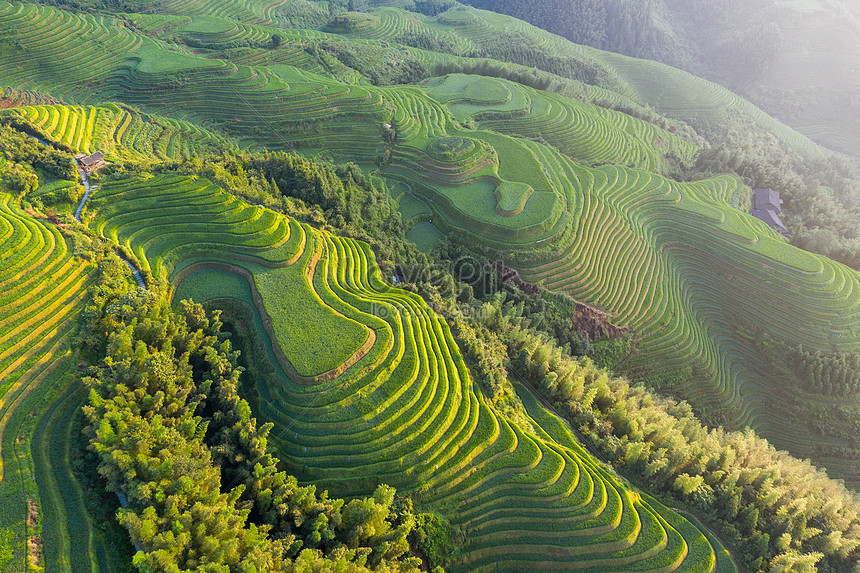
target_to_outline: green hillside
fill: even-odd
[[[860,455],[860,271],[796,247],[748,212],[753,181],[800,181],[784,194],[792,207],[805,207],[803,189],[832,198],[807,213],[850,248],[853,228],[825,219],[851,198],[811,174],[818,167],[851,188],[855,180],[843,161],[726,88],[666,65],[579,46],[514,18],[449,2],[311,2],[303,0],[85,1],[71,8],[0,0],[0,287],[0,570],[82,571],[176,570],[170,559],[211,571],[409,571],[419,561],[453,571],[585,570],[590,571],[852,571],[860,542],[857,502],[842,485],[772,447],[781,448],[856,488]],[[84,203],[70,155],[99,151],[110,163],[89,181]],[[761,148],[731,149],[732,141],[754,141],[778,155],[744,169]],[[829,501],[795,484],[806,479],[828,491]],[[792,228],[807,229],[800,213],[787,213]],[[146,278],[137,290],[125,264]]]
[[[540,0],[528,4],[506,0],[468,0],[466,4],[511,15],[579,43],[613,52],[666,63],[727,86],[801,133],[828,147],[856,156],[860,150],[855,120],[857,103],[852,95],[858,72],[856,65],[860,35],[856,9],[851,2],[808,0],[795,1],[759,0],[746,3],[742,10],[731,2],[712,2],[695,5],[676,0],[662,0],[651,2]]]
[[[90,514],[85,492],[72,470],[78,444],[73,430],[75,414],[86,397],[74,379],[74,334],[78,316],[87,304],[87,287],[95,280],[95,266],[72,255],[68,239],[55,227],[28,214],[12,196],[3,192],[0,196],[0,232],[4,247],[0,261],[0,284],[3,288],[0,322],[0,494],[3,510],[0,514],[0,566],[5,571],[29,571],[35,565],[58,571],[120,571],[122,566]]]
[[[555,437],[559,425],[534,421],[535,433],[525,431],[495,411],[475,388],[446,323],[417,296],[387,287],[367,245],[323,233],[258,208],[238,204],[234,198],[202,181],[163,177],[143,181],[133,180],[103,187],[94,202],[94,227],[135,252],[146,268],[158,259],[175,278],[178,297],[228,299],[246,308],[266,345],[273,376],[258,381],[261,414],[275,423],[273,439],[281,456],[311,480],[346,495],[363,494],[381,481],[395,485],[426,508],[456,507],[454,522],[471,532],[456,570],[518,570],[525,566],[558,567],[573,559],[586,570],[623,566],[703,571],[716,570],[718,554],[702,534],[677,514],[630,491],[566,434]],[[372,343],[359,358],[345,356],[334,374],[313,379],[302,376],[298,360],[316,356],[312,346],[362,345],[361,332],[352,336],[337,322],[346,320],[365,325],[374,332]],[[290,345],[310,331],[302,322],[302,309],[276,304],[287,293],[305,289],[338,315],[315,318],[315,340],[304,343],[299,354]],[[199,218],[209,222],[196,228],[191,221]],[[556,523],[570,524],[560,531]],[[525,527],[532,535],[522,538]]]
[[[112,103],[102,106],[71,107],[59,105],[14,107],[0,113],[0,117],[15,118],[50,141],[88,154],[100,149],[109,160],[130,159],[141,159],[180,160],[221,150],[229,145],[225,139],[206,132],[187,122],[145,116],[133,110],[122,108]]]

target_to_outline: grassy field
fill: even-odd
[[[318,376],[335,369],[357,353],[368,340],[372,333],[360,323],[347,317],[325,304],[306,279],[306,275],[315,271],[307,265],[314,254],[312,249],[307,249],[306,254],[294,265],[285,269],[271,269],[255,274],[255,285],[266,303],[266,312],[271,318],[278,342],[287,357],[301,375],[308,377]]]
[[[407,232],[407,238],[412,242],[423,252],[428,253],[439,242],[443,239],[444,235],[430,222],[419,222]]]
[[[270,368],[256,381],[260,415],[276,424],[271,439],[293,472],[340,495],[359,495],[385,481],[423,506],[445,512],[471,533],[462,561],[452,570],[515,570],[527,565],[562,567],[572,559],[588,569],[634,564],[676,571],[712,570],[715,550],[703,535],[681,518],[674,525],[659,516],[667,510],[643,501],[579,447],[560,444],[553,436],[528,434],[491,408],[475,388],[446,323],[416,295],[385,285],[368,245],[320,232],[277,216],[272,226],[291,229],[288,238],[268,234],[271,246],[256,232],[253,253],[239,230],[249,232],[260,209],[242,204],[203,182],[167,177],[105,185],[96,196],[92,226],[130,248],[149,269],[157,258],[177,285],[175,300],[190,295],[201,300],[236,300],[254,314],[255,338],[264,342],[253,359],[268,361]],[[289,371],[299,369],[283,339],[305,340],[308,328],[300,314],[319,317],[333,311],[375,333],[363,354],[331,375],[312,380]],[[327,327],[324,318],[317,318],[313,344],[337,350],[349,329]],[[188,222],[205,217],[213,223],[192,233],[169,222],[181,218]],[[197,248],[216,238],[223,244],[217,251]],[[148,229],[159,228],[158,241],[148,240]],[[526,524],[533,533],[525,539],[519,533]],[[570,528],[549,527],[549,522],[569,524]]]
[[[176,289],[174,293],[174,300],[178,301],[190,299],[197,300],[231,299],[250,305],[254,303],[251,294],[251,287],[245,278],[238,274],[229,271],[212,268],[202,268],[186,275]]]

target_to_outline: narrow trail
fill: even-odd
[[[91,187],[86,172],[79,168],[78,170],[85,188],[85,193],[75,212],[74,216],[77,222],[82,223],[81,216],[82,211],[86,204],[91,193],[99,188],[97,187]],[[146,284],[137,268],[131,262],[120,256],[119,258],[127,265],[133,274],[140,288],[146,288]],[[44,146],[49,147],[52,145],[42,139],[33,135],[24,133],[29,137],[37,141]]]
[[[80,223],[82,223],[81,216],[82,211],[86,204],[92,191],[98,190],[98,187],[91,187],[85,171],[79,169],[79,173],[83,182],[85,189],[85,193],[75,212],[75,219]],[[127,265],[133,274],[140,288],[146,289],[146,284],[137,268],[132,263],[121,256],[119,258]]]
[[[77,208],[74,216],[77,221],[81,224],[81,213],[85,205],[89,198],[91,192],[91,188],[87,177],[85,171],[79,169],[79,173],[85,187],[85,193],[80,203]]]

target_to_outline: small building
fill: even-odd
[[[780,197],[780,193],[769,188],[765,189],[753,189],[753,210],[773,210],[780,214],[782,205],[784,202]]]
[[[82,169],[89,174],[107,164],[104,159],[104,155],[101,151],[97,151],[90,155],[79,154],[75,157]]]
[[[763,221],[778,232],[787,239],[790,240],[791,236],[779,217],[783,201],[780,197],[780,193],[769,188],[765,189],[753,189],[752,208],[750,214]]]

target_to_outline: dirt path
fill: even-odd
[[[75,212],[75,220],[82,224],[81,215],[82,211],[86,204],[92,191],[98,190],[98,187],[91,187],[85,171],[79,169],[79,173],[85,188],[85,193]],[[119,258],[128,266],[135,278],[140,288],[146,289],[146,284],[137,268],[129,261],[120,256]]]
[[[81,213],[85,205],[89,198],[91,192],[91,188],[85,171],[79,169],[79,173],[83,182],[85,189],[85,193],[80,203],[77,208],[74,216],[77,221],[81,224]]]

